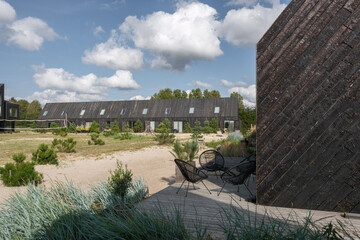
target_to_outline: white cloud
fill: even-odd
[[[213,88],[213,86],[207,83],[199,81],[195,81],[194,80],[193,85],[196,87],[202,88],[209,89]]]
[[[70,91],[64,90],[66,91],[60,90],[47,89],[41,92],[34,92],[32,96],[27,97],[27,100],[30,101],[37,100],[43,105],[49,102],[70,102],[89,101],[95,101],[104,100],[107,96],[107,94],[91,94],[81,93]]]
[[[231,82],[223,79],[220,81],[221,85],[225,86],[227,88],[242,87],[247,85],[246,83],[241,81],[233,82]]]
[[[46,90],[42,92],[37,92],[33,94],[34,99],[37,97],[43,101],[79,101],[92,100],[92,101],[104,99],[107,95],[108,88],[116,88],[121,90],[136,89],[140,88],[133,78],[132,74],[128,71],[118,70],[113,76],[107,77],[98,77],[92,73],[79,77],[60,68],[46,68],[43,66],[34,66],[33,68],[35,72],[33,78],[36,84],[41,88]]]
[[[248,7],[253,6],[260,1],[258,0],[232,0],[225,4],[227,6],[246,6]]]
[[[111,37],[104,43],[97,44],[92,50],[87,50],[83,53],[86,55],[82,58],[82,62],[88,64],[92,64],[103,67],[111,69],[138,69],[142,68],[143,64],[143,54],[140,50],[136,49],[126,48],[122,46],[117,35],[115,31],[112,31]]]
[[[140,95],[138,95],[131,97],[130,100],[148,100],[152,98],[150,96],[146,97],[144,97]]]
[[[275,20],[285,8],[287,6],[284,4],[280,4],[280,0],[269,0],[272,4],[272,8],[268,8],[264,7],[259,4],[256,5],[252,8],[246,8],[246,7],[235,10],[230,10],[221,24],[219,24],[217,28],[219,35],[223,37],[227,41],[237,46],[246,46],[255,45],[269,28]]]
[[[105,32],[103,28],[101,27],[103,26],[98,25],[100,26],[98,26],[93,30],[93,34],[96,36],[97,36],[101,33],[104,33]]]
[[[243,97],[245,106],[254,107],[256,104],[256,85],[251,85],[247,87],[234,87],[229,89],[228,91],[229,93],[236,92],[238,93]]]
[[[2,0],[0,0],[0,25],[3,24],[5,24],[13,22],[16,18],[16,13],[13,7],[8,3]]]
[[[23,19],[15,21],[8,26],[8,43],[11,43],[17,45],[22,48],[30,51],[39,50],[44,40],[53,40],[59,36],[54,30],[47,25],[47,23],[40,19],[31,17],[28,17]]]
[[[191,61],[202,60],[211,60],[222,54],[220,47],[220,43],[214,26],[217,24],[216,17],[217,11],[208,5],[197,2],[182,2],[177,5],[177,10],[172,14],[159,11],[140,19],[134,16],[127,17],[123,23],[119,26],[120,31],[134,42],[135,46],[141,49],[147,50],[156,57],[152,64],[153,67],[182,71],[189,65]]]

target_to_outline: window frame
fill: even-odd
[[[189,110],[189,114],[194,114],[195,107],[190,107]],[[192,111],[191,112],[191,110],[192,110]]]
[[[148,108],[144,108],[142,112],[142,115],[147,115],[148,111]]]
[[[87,109],[82,109],[80,113],[80,116],[83,116],[86,110]]]
[[[220,113],[220,107],[218,106],[217,105],[214,109],[214,114],[216,114]]]
[[[105,114],[106,110],[105,107],[103,110],[102,108],[99,114],[101,116],[103,116]]]
[[[165,110],[165,115],[169,115],[171,112],[171,107],[167,107]]]
[[[122,108],[120,114],[121,115],[125,115],[126,113],[126,108]]]
[[[47,116],[48,112],[48,110],[45,110],[42,116]]]

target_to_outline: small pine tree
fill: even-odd
[[[74,148],[77,143],[73,138],[69,138],[64,140],[55,138],[52,142],[52,148],[57,148],[59,152],[64,152],[68,153],[75,152],[75,150]]]
[[[37,164],[57,164],[57,155],[54,151],[53,149],[49,148],[49,146],[45,144],[41,144],[36,151],[32,153],[32,161]]]
[[[100,124],[99,124],[94,120],[91,125],[89,129],[89,132],[92,133],[100,133]]]
[[[107,123],[105,128],[103,132],[103,135],[106,137],[108,137],[114,134],[111,130],[110,125],[111,124]]]
[[[135,123],[133,128],[134,132],[139,133],[139,132],[143,132],[144,130],[144,126],[142,122],[140,121],[142,120],[137,120]]]
[[[170,124],[171,126],[170,120],[166,119],[162,122],[161,122],[156,130],[159,134],[156,134],[155,137],[155,141],[156,139],[159,143],[160,144],[173,143],[175,139],[175,135],[174,134],[170,134],[171,132]]]
[[[69,126],[67,130],[69,131],[67,132],[73,133],[77,133],[76,127],[77,128],[76,124],[73,122],[69,125]]]
[[[210,122],[206,120],[205,122],[204,120],[204,123],[203,132],[209,134],[209,133],[213,133],[213,129],[210,125]]]
[[[97,133],[90,133],[91,140],[88,141],[88,145],[93,145],[91,144],[98,145],[104,145],[105,143],[102,139],[98,138],[101,136]]]
[[[114,172],[110,172],[111,176],[109,177],[108,182],[112,192],[117,195],[120,195],[123,200],[128,190],[131,185],[132,177],[132,171],[127,169],[127,165],[125,165],[125,169],[123,169],[123,164],[119,161],[117,161],[117,167]]]
[[[187,122],[184,127],[184,131],[182,132],[187,133],[192,133],[193,130],[192,129],[189,122]]]
[[[117,121],[115,120],[112,128],[112,132],[115,134],[119,133],[120,131],[120,129]]]
[[[201,133],[202,133],[203,127],[202,129],[200,121],[195,121],[195,126],[193,127],[193,131],[192,138],[201,138],[203,137]]]
[[[213,133],[215,133],[220,130],[219,123],[219,121],[217,119],[213,118],[212,119],[210,122],[210,126],[213,130]]]
[[[33,129],[37,128],[37,126],[36,122],[32,122],[30,126],[30,128],[34,128]]]

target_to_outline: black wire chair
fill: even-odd
[[[208,177],[205,173],[205,172],[191,164],[185,161],[178,159],[174,159],[175,162],[182,174],[184,178],[184,180],[179,188],[176,193],[177,195],[179,191],[183,185],[185,181],[188,181],[188,184],[186,193],[185,197],[187,197],[187,195],[189,187],[190,182],[193,183],[194,189],[195,189],[194,183],[201,182],[202,182],[205,187],[209,192],[211,194],[210,190],[207,187],[202,180],[208,178]]]
[[[243,161],[242,163],[227,170],[220,176],[224,183],[221,189],[218,194],[218,197],[222,191],[224,187],[227,183],[230,183],[234,185],[238,185],[238,193],[239,191],[239,186],[243,184],[252,196],[254,196],[248,187],[246,183],[246,181],[250,176],[256,169],[256,162],[254,161]]]
[[[205,170],[209,172],[214,172],[217,177],[217,171],[225,171],[225,166],[224,168],[225,162],[224,157],[218,152],[214,150],[207,150],[200,154],[199,161],[201,168],[201,169]]]

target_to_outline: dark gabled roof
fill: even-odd
[[[236,98],[211,98],[209,99],[178,99],[156,100],[117,101],[85,102],[52,103],[47,103],[44,107],[38,119],[61,119],[65,117],[61,115],[65,110],[69,119],[97,119],[110,118],[141,119],[145,118],[149,119],[164,118],[193,118],[211,118],[216,116],[238,118],[238,102]],[[215,107],[220,107],[220,111],[218,114],[214,114]],[[194,113],[190,115],[189,111],[190,107],[194,107]],[[148,109],[146,116],[142,114],[144,108]],[[126,110],[125,114],[121,116],[121,110],[125,108]],[[166,108],[170,108],[170,114],[165,114]],[[105,109],[105,113],[101,117],[100,113],[102,109]],[[84,115],[80,116],[81,109],[85,109]],[[46,117],[42,115],[45,111],[47,111]]]

